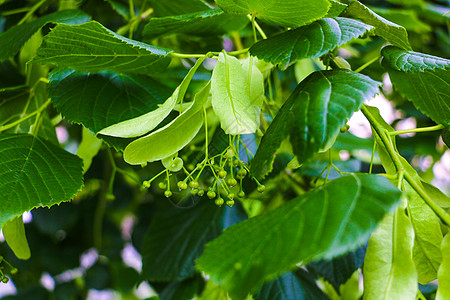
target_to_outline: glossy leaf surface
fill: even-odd
[[[309,192],[267,213],[247,220],[230,227],[218,238],[207,244],[204,252],[197,262],[197,268],[207,273],[214,282],[225,287],[233,297],[245,297],[249,291],[254,291],[264,281],[272,278],[290,269],[300,261],[304,263],[313,259],[330,258],[346,252],[365,242],[385,213],[391,210],[399,202],[400,192],[384,178],[372,175],[352,175],[337,179],[322,187]],[[221,256],[221,260],[215,259]]]
[[[250,59],[243,64],[236,58],[226,54],[220,53],[217,63],[213,71],[211,80],[212,106],[216,114],[220,120],[222,129],[228,134],[243,134],[254,133],[259,127],[261,106],[262,106],[264,92],[263,75],[253,63],[250,69]]]
[[[0,228],[10,219],[19,216],[35,207],[48,206],[71,200],[72,198],[82,186],[82,161],[77,157],[39,138],[24,134],[0,134],[0,164],[2,171],[0,186],[0,203],[2,210],[0,217]]]
[[[204,60],[206,58],[200,58],[190,70],[179,86],[175,90],[171,96],[158,108],[138,117],[115,124],[101,130],[99,134],[121,137],[136,137],[147,133],[157,127],[168,115],[174,108],[175,104],[182,101],[189,85],[195,73]],[[150,89],[148,89],[149,92],[154,92]]]
[[[374,34],[379,36],[394,45],[403,49],[412,50],[408,40],[408,36],[407,32],[405,28],[397,24],[391,22],[387,20],[380,16],[364,5],[357,1],[352,1],[344,12],[343,16],[359,19],[365,23],[371,25],[375,27]]]
[[[152,18],[146,25],[144,29],[143,34],[151,38],[155,38],[159,36],[174,33],[180,33],[196,35],[220,35],[232,31],[237,31],[243,28],[249,21],[246,17],[242,17],[228,14],[220,9],[213,9],[211,10],[197,12],[189,14],[173,16],[169,16],[161,18]]]
[[[406,51],[393,47],[385,47],[382,51],[384,58],[383,65],[388,72],[391,80],[395,88],[399,91],[401,95],[413,102],[416,107],[437,123],[448,125],[450,124],[450,60],[442,58],[411,51]]]
[[[64,23],[73,25],[88,22],[91,17],[79,10],[62,10],[45,16],[24,24],[17,25],[0,34],[0,45],[9,45],[6,47],[0,47],[0,62],[3,61],[16,54],[26,42],[28,40],[39,30],[48,23]]]
[[[172,155],[180,150],[190,142],[196,135],[202,126],[204,118],[203,113],[203,107],[207,102],[210,90],[209,82],[203,89],[196,94],[193,104],[170,123],[148,135],[131,142],[124,150],[124,159],[127,163],[136,165],[159,160]]]
[[[65,68],[69,68],[84,72],[98,72],[107,70],[119,73],[127,73],[148,74],[157,73],[165,70],[172,59],[168,55],[172,50],[170,50],[149,45],[123,37],[106,28],[95,20],[87,23],[79,25],[71,25],[59,24],[45,37],[43,42],[32,61],[34,63],[46,64],[50,63]]]
[[[171,89],[151,78],[140,75],[122,75],[110,72],[103,72],[96,74],[78,72],[71,70],[58,70],[53,72],[50,77],[49,94],[55,107],[68,121],[81,124],[95,133],[97,133],[104,128],[128,119],[133,118],[158,109],[158,104],[163,103],[170,95]]]
[[[337,47],[363,35],[374,28],[359,21],[347,18],[335,17],[337,18],[324,18],[302,27],[288,31],[261,41],[253,45],[249,50],[251,54],[261,59],[274,64],[280,64],[283,70],[298,60],[308,58],[318,58]]]
[[[328,1],[324,0],[305,0],[301,1],[293,0],[216,0],[216,3],[225,11],[234,14],[244,15],[251,14],[269,24],[282,26],[295,27],[300,26],[324,16],[327,12],[330,5]]]

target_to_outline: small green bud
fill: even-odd
[[[172,192],[170,191],[165,191],[164,194],[166,198],[170,198],[172,196]]]
[[[207,197],[211,199],[215,198],[216,197],[216,193],[213,191],[211,190],[207,192]]]
[[[217,198],[215,201],[215,203],[217,206],[221,206],[225,203],[224,202],[223,198],[219,198],[221,197]]]
[[[234,150],[230,148],[229,148],[224,155],[224,157],[229,159],[230,158],[234,157]]]
[[[203,196],[205,191],[203,189],[199,189],[198,192],[198,196],[201,196],[199,197]]]
[[[234,200],[231,199],[226,201],[226,205],[230,207],[234,206],[235,203]]]
[[[232,200],[233,198],[234,200],[235,194],[233,193],[231,193],[227,195],[228,198]]]
[[[184,190],[187,189],[187,186],[186,182],[182,181],[179,181],[177,184],[177,185],[180,190]]]
[[[166,183],[164,181],[160,181],[162,182],[159,182],[158,187],[163,190],[165,190],[167,187]]]
[[[225,170],[221,170],[220,172],[219,170],[218,176],[221,178],[225,178],[227,176],[227,172]]]
[[[233,178],[229,178],[227,181],[228,185],[231,187],[235,186],[236,184],[237,186],[237,180]]]
[[[265,190],[265,186],[264,185],[260,185],[257,187],[257,191],[260,193],[263,193]]]
[[[190,187],[195,189],[199,187],[199,183],[196,181],[191,181],[189,184]]]
[[[198,189],[191,189],[190,192],[192,195],[197,195],[199,191]]]
[[[237,194],[239,198],[241,198],[245,197],[245,194],[242,190]]]
[[[143,187],[148,189],[148,187],[149,189],[151,185],[150,181],[144,181],[143,183]]]

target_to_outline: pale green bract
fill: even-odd
[[[183,100],[184,96],[193,76],[206,57],[198,59],[194,66],[190,70],[179,86],[175,90],[171,96],[157,109],[135,118],[118,123],[110,126],[101,130],[99,134],[125,138],[136,137],[143,135],[157,127],[167,116],[173,109],[176,103]]]
[[[212,106],[221,123],[221,126],[225,133],[235,135],[253,133],[259,128],[260,120],[260,112],[264,97],[264,92],[263,75],[255,65],[256,58],[243,61],[242,63],[236,58],[220,52],[217,64],[213,71],[211,80]]]
[[[22,215],[11,220],[4,224],[3,229],[2,227],[3,234],[8,245],[13,251],[16,256],[20,259],[25,260],[29,259],[31,255],[30,249],[26,238],[24,224],[23,225]]]
[[[172,172],[177,172],[181,170],[183,166],[183,161],[180,157],[176,157],[177,154],[175,154],[168,157],[162,159],[161,162],[165,168]]]
[[[209,82],[201,91],[196,94],[193,105],[188,109],[182,113],[170,123],[146,136],[131,142],[125,149],[123,155],[125,161],[130,164],[135,165],[141,165],[168,157],[185,147],[196,135],[200,129],[203,123],[203,108],[208,99],[210,88]]]
[[[87,128],[83,127],[82,130],[82,139],[80,144],[76,153],[78,157],[82,158],[83,162],[83,173],[86,173],[90,166],[92,162],[92,160],[99,152],[103,142],[99,139],[91,132]]]
[[[370,238],[364,262],[364,300],[407,299],[415,299],[417,287],[417,273],[412,258],[412,252],[414,236],[412,225],[408,218],[404,212],[405,205],[401,205],[394,213],[387,215]]]

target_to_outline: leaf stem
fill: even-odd
[[[48,0],[41,0],[32,7],[31,8],[27,13],[17,24],[18,25],[19,25],[27,21],[27,20],[39,7],[47,1]]]
[[[381,58],[381,56],[378,56],[374,58],[364,64],[355,70],[356,73],[358,73],[365,69],[367,67]]]
[[[428,132],[435,131],[439,130],[444,129],[444,125],[439,124],[434,126],[418,128],[405,130],[402,130],[390,132],[389,133],[390,136],[394,136],[402,134],[411,133]]]
[[[433,211],[441,220],[445,225],[450,226],[450,215],[445,212],[442,208],[435,204],[422,188],[412,177],[404,168],[398,156],[400,156],[394,148],[389,138],[389,134],[382,130],[382,126],[372,115],[368,109],[366,105],[363,105],[361,110],[366,117],[386,148],[386,150],[395,166],[397,172],[400,173],[400,180],[403,176],[408,183],[420,196],[424,201]]]
[[[10,129],[36,115],[41,113],[51,102],[51,101],[49,98],[45,103],[36,110],[33,112],[11,123],[1,126],[0,127],[0,132]]]
[[[263,30],[262,29],[256,21],[257,20],[253,20],[254,19],[253,15],[249,15],[251,14],[247,15],[247,17],[251,22],[252,20],[252,25],[253,23],[254,25],[260,34],[263,39],[267,39],[267,37]]]

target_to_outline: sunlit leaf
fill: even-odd
[[[27,23],[17,25],[12,27],[8,30],[0,34],[0,45],[8,45],[0,47],[0,62],[5,60],[17,53],[25,43],[28,40],[39,30],[48,23],[64,23],[73,25],[88,22],[91,17],[79,10],[63,10],[61,11],[55,12]]]
[[[443,252],[442,262],[439,269],[438,275],[439,285],[436,296],[436,300],[444,300],[450,298],[450,285],[447,283],[450,282],[450,235],[448,232],[442,242],[441,248],[442,254]]]
[[[207,273],[214,282],[225,287],[232,297],[242,298],[255,289],[266,280],[272,279],[278,275],[292,268],[300,261],[305,263],[313,259],[330,258],[344,253],[355,248],[365,242],[385,213],[391,211],[400,198],[400,192],[383,177],[372,175],[351,175],[334,180],[322,187],[309,192],[283,205],[260,216],[254,217],[230,227],[218,238],[207,244],[204,252],[197,262],[197,268]]]
[[[250,59],[243,64],[236,58],[226,54],[220,53],[218,61],[213,71],[211,80],[212,106],[216,114],[220,120],[222,129],[228,134],[241,134],[254,133],[259,128],[260,118],[260,114],[263,98],[264,87],[262,74],[256,66],[252,63],[250,69]]]
[[[298,60],[308,58],[318,58],[337,47],[363,35],[374,28],[354,19],[335,17],[337,18],[324,18],[302,27],[288,31],[261,41],[253,45],[249,50],[251,54],[261,59],[274,64],[280,64],[283,70],[291,64]]]
[[[300,26],[324,16],[328,11],[330,4],[327,0],[305,0],[301,1],[293,0],[216,0],[216,3],[225,11],[229,13],[242,15],[253,14],[258,18],[269,24],[276,25],[294,27]]]
[[[6,222],[14,217],[21,216],[24,212],[40,206],[49,206],[70,200],[82,186],[82,163],[81,159],[40,138],[24,134],[6,134],[0,134],[0,166],[3,171],[1,176],[0,187],[0,205],[2,209],[0,216],[0,228]]]
[[[123,37],[106,28],[95,20],[87,23],[79,25],[71,25],[59,24],[45,37],[42,45],[38,48],[36,56],[33,58],[32,63],[48,64],[49,63],[65,68],[69,68],[84,72],[98,72],[107,70],[120,73],[127,73],[148,74],[157,73],[165,70],[171,60],[169,54],[171,50],[148,45],[140,42]]]

